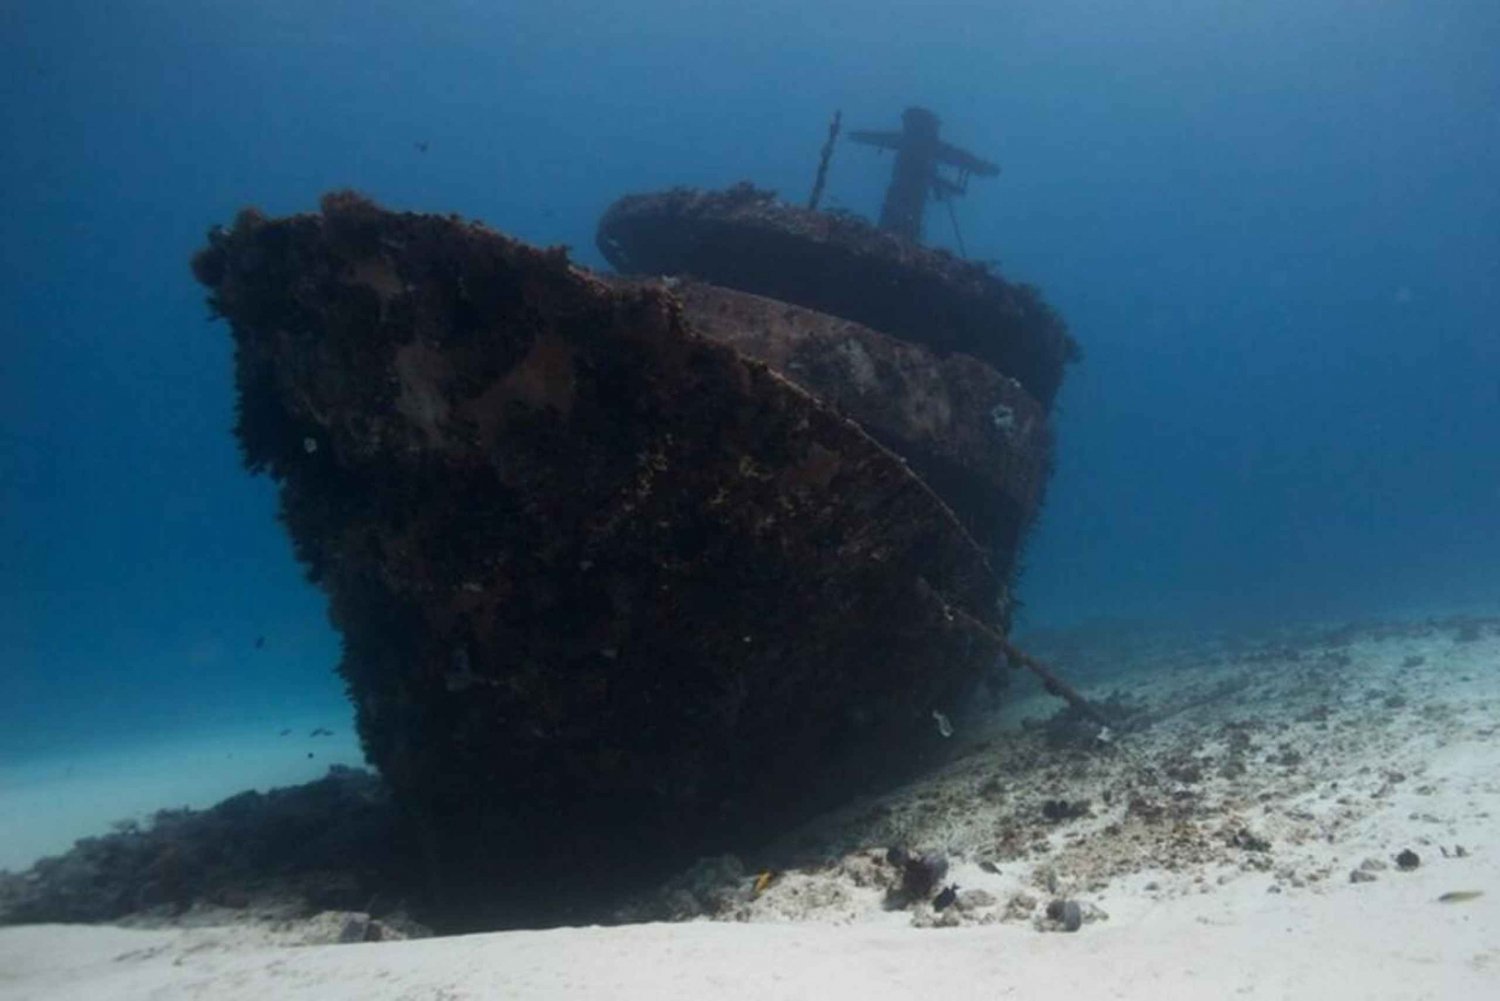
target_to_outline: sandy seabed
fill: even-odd
[[[1053,638],[1045,651],[1093,697],[1138,710],[1137,725],[1111,732],[1083,722],[1021,723],[1056,705],[1015,696],[1000,714],[978,710],[953,720],[958,753],[952,763],[919,782],[820,819],[755,859],[708,865],[676,882],[656,903],[688,920],[341,945],[322,944],[342,917],[201,927],[25,926],[0,929],[0,999],[337,999],[433,1001],[490,998],[1152,998],[1500,998],[1500,621],[1467,619],[1239,636]],[[892,845],[943,855],[958,900],[940,911],[925,901],[889,910]],[[1047,918],[1048,903],[1077,902],[1083,926],[1069,933]]]

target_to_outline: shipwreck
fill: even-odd
[[[489,927],[596,916],[596,902],[706,854],[752,843],[819,808],[899,779],[943,754],[947,717],[1005,654],[1016,559],[1051,470],[1050,407],[1076,346],[1037,290],[918,241],[921,212],[910,200],[958,193],[939,166],[978,171],[983,162],[937,140],[935,117],[907,114],[922,135],[865,133],[865,141],[899,151],[886,226],[785,203],[748,185],[717,192],[679,190],[621,198],[599,222],[598,245],[619,274],[602,275],[458,217],[388,211],[350,192],[325,196],[319,213],[272,219],[250,210],[212,234],[192,266],[235,337],[239,440],[247,466],[279,483],[281,516],[308,575],[327,593],[361,739],[414,832],[431,896],[451,927]]]

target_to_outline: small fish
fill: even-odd
[[[418,141],[413,144],[420,153],[426,153],[429,148],[429,143],[426,141]]]
[[[1443,903],[1459,903],[1471,901],[1483,896],[1483,891],[1471,890],[1465,890],[1463,891],[1453,891],[1447,892],[1438,897],[1437,901]]]
[[[262,636],[257,636],[254,642],[254,646],[256,650],[264,649],[266,641],[265,636],[261,635]]]
[[[757,897],[767,889],[774,881],[777,875],[774,870],[765,870],[757,875],[753,888],[753,894]]]
[[[310,732],[309,736],[312,737],[333,736],[332,731],[323,727],[317,727]]]

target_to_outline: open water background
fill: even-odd
[[[936,109],[949,139],[1003,165],[1000,179],[974,181],[958,217],[969,252],[1043,288],[1086,350],[1059,400],[1059,468],[1025,563],[1023,629],[1110,620],[1239,624],[1500,609],[1500,7],[1491,0],[1189,0],[998,2],[859,0],[641,0],[130,2],[11,0],[0,7],[0,754],[11,756],[345,708],[333,669],[339,647],[275,520],[272,487],[242,472],[232,437],[230,342],[186,268],[206,229],[250,203],[274,214],[314,209],[319,193],[347,185],[395,208],[463,213],[537,244],[568,243],[581,263],[603,266],[591,238],[601,210],[622,193],[747,180],[805,200],[831,112],[852,128],[892,128],[908,103]],[[835,154],[825,205],[876,214],[890,159],[846,143]],[[953,244],[945,215],[931,214],[931,241]]]

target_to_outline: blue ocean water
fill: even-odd
[[[1488,0],[1144,0],[1140,3],[841,0],[730,2],[271,0],[255,4],[12,0],[0,9],[0,304],[0,755],[238,722],[345,709],[333,669],[339,645],[276,520],[272,487],[241,470],[233,439],[230,342],[186,268],[207,229],[248,203],[274,214],[313,209],[322,191],[351,186],[394,208],[459,213],[602,267],[591,236],[600,211],[622,193],[747,180],[805,199],[831,112],[855,128],[890,128],[910,103],[937,110],[948,138],[1002,164],[958,205],[964,246],[1012,278],[1039,284],[1085,348],[1059,399],[1059,466],[1021,578],[1022,629],[1099,620],[1247,621],[1433,614],[1500,607],[1500,67],[1500,8]],[[847,143],[835,153],[825,205],[875,215],[890,160]],[[931,241],[952,247],[956,237],[941,215],[928,220]]]

